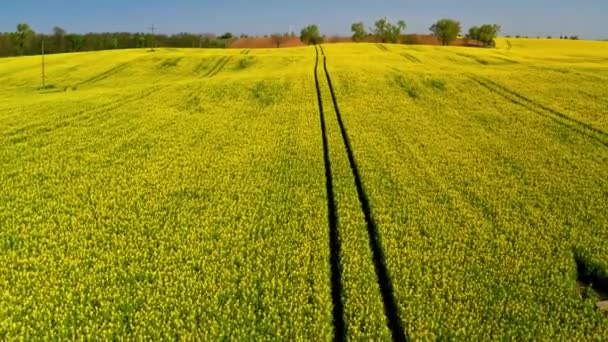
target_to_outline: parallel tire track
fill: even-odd
[[[416,57],[408,53],[401,53],[401,57],[402,56],[410,61],[414,63],[422,63],[422,61]]]
[[[78,86],[96,82],[103,80],[125,69],[130,65],[131,65],[133,61],[131,61],[127,62],[121,63],[107,70],[88,79],[77,84]]]
[[[331,291],[333,306],[333,314],[334,336],[334,341],[345,341],[346,339],[343,304],[341,299],[343,290],[341,279],[341,269],[340,262],[341,246],[338,228],[338,221],[333,188],[333,179],[331,171],[331,165],[329,148],[327,135],[324,114],[322,98],[318,75],[319,57],[319,51],[315,45],[316,57],[314,72],[317,96],[319,108],[321,125],[323,146],[326,184],[330,244],[331,287]]]
[[[233,57],[234,56],[230,56],[226,58],[225,58],[218,68],[216,68],[214,72],[210,73],[207,77],[209,77],[210,78],[215,76],[222,71],[225,67],[230,61]]]
[[[486,78],[480,77],[475,77],[471,75],[466,75],[466,77],[490,91],[503,97],[509,101],[525,108],[539,115],[550,119],[557,123],[598,142],[608,148],[608,134],[602,130],[580,121],[567,115],[545,106],[511,90],[501,85]]]
[[[194,67],[193,73],[198,75],[199,74],[212,62],[205,58],[203,58],[195,68]]]
[[[387,52],[390,50],[385,46],[382,44],[378,43],[377,45],[376,43],[376,47],[382,51]]]
[[[393,340],[396,341],[407,341],[405,331],[398,313],[398,309],[390,276],[386,264],[385,259],[380,240],[378,229],[371,211],[368,197],[364,189],[358,167],[356,162],[351,144],[342,119],[332,82],[327,67],[327,58],[322,47],[320,47],[323,57],[323,65],[328,84],[341,133],[353,175],[361,207],[365,217],[375,269],[384,305],[385,312],[388,322],[388,326],[391,331]]]
[[[98,118],[98,114],[102,114],[115,111],[115,110],[144,99],[160,91],[164,87],[158,86],[154,86],[141,92],[114,99],[114,100],[89,108],[82,109],[76,112],[72,112],[52,117],[52,120],[40,123],[31,124],[5,132],[0,132],[0,136],[3,135],[9,137],[21,134],[34,134],[50,132],[52,130],[65,127],[75,122],[82,121],[82,122],[91,121]],[[52,121],[52,125],[47,124]]]
[[[205,75],[203,75],[204,78],[208,77],[224,62],[227,57],[228,56],[223,56],[209,69]]]

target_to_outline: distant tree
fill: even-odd
[[[50,35],[29,33],[23,25],[20,32],[14,32],[0,33],[0,56],[32,55],[40,53],[41,43],[45,41],[45,53],[56,53],[78,51],[93,51],[107,49],[146,48],[146,39],[149,35],[141,33],[118,32],[114,33],[107,32],[80,34],[69,34],[59,27],[54,28]],[[173,35],[156,34],[154,38],[158,42],[156,46],[179,47],[226,48],[230,41],[217,39],[215,35],[209,34],[178,33]],[[24,43],[20,46],[20,37],[26,36]],[[62,41],[57,38],[63,38],[64,49],[61,45]]]
[[[29,47],[30,42],[35,33],[28,24],[24,23],[18,23],[17,26],[16,38],[17,40],[17,55],[21,55],[25,54]]]
[[[400,39],[402,33],[406,28],[407,26],[404,20],[399,20],[396,25],[390,22],[385,18],[377,20],[374,24],[374,28],[373,30],[374,34],[378,40],[384,43],[398,43]]]
[[[568,38],[571,40],[579,40],[579,36],[575,35],[573,35]]]
[[[282,34],[280,33],[275,33],[271,35],[271,38],[273,42],[276,46],[278,48],[280,48],[283,43],[288,39],[289,35],[289,33]]]
[[[301,34],[300,37],[301,41],[309,45],[315,45],[319,44],[323,42],[323,39],[320,33],[318,26],[313,24],[313,25],[306,26],[306,27],[301,30]]]
[[[233,39],[233,37],[234,37],[232,33],[228,32],[225,33],[218,38],[222,39],[227,40]]]
[[[493,24],[486,24],[479,27],[475,26],[470,28],[467,37],[471,39],[475,39],[479,41],[487,47],[495,47],[495,41],[494,41],[501,29],[501,27],[497,25]],[[515,38],[521,38],[518,34]]]
[[[480,28],[477,26],[472,26],[474,27],[470,27],[468,33],[467,32],[466,38],[471,39],[478,39],[480,35]],[[519,38],[519,36],[514,36],[517,38]]]
[[[457,21],[450,19],[440,19],[434,24],[430,28],[430,30],[438,39],[444,46],[449,44],[457,38],[461,31],[461,24]]]
[[[11,56],[15,54],[16,50],[15,45],[17,40],[14,36],[16,34],[12,32],[8,33],[1,33],[0,31],[0,57]]]
[[[354,41],[359,42],[364,40],[367,35],[364,24],[363,22],[356,22],[358,23],[353,23],[351,26],[351,31],[353,32],[353,36],[352,37]]]
[[[66,51],[66,45],[65,41],[66,31],[62,28],[56,25],[53,29],[53,40],[54,48],[55,52],[61,53]]]
[[[397,27],[399,28],[400,34],[402,30],[404,32],[407,27],[407,25],[405,21],[403,20],[399,20],[397,23]]]
[[[80,51],[83,47],[84,39],[82,35],[76,34],[68,34],[66,37],[67,42],[69,46],[68,50],[71,52]]]

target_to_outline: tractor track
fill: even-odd
[[[193,70],[193,74],[199,75],[212,61],[212,59],[203,58],[199,63]]]
[[[206,74],[201,77],[205,78],[212,77],[216,74],[216,70],[218,73],[225,64],[229,58],[228,56],[223,56],[217,60],[213,66],[208,70]]]
[[[233,57],[234,56],[228,56],[230,57],[225,57],[222,62],[221,62],[216,65],[217,67],[213,72],[209,73],[206,77],[211,78],[215,76],[221,72],[230,61]]]
[[[380,43],[377,43],[376,46],[378,49],[384,52],[389,52],[389,49],[384,45]]]
[[[472,75],[464,75],[469,79],[490,91],[499,95],[511,102],[527,109],[541,116],[545,117],[578,133],[598,142],[608,148],[608,134],[602,130],[580,121],[565,114],[557,111],[542,104],[534,101],[495,82],[483,77],[476,77]]]
[[[106,71],[94,76],[76,85],[78,85],[79,86],[97,82],[105,79],[127,68],[131,63],[132,62],[126,62],[115,66],[107,70]]]
[[[410,62],[415,63],[422,63],[422,61],[416,57],[408,53],[402,52],[404,53],[400,53],[401,56],[409,60]]]
[[[47,133],[54,130],[70,126],[75,123],[79,123],[83,124],[99,118],[100,114],[107,113],[136,102],[141,101],[163,89],[163,87],[157,86],[153,86],[144,91],[124,96],[102,104],[89,108],[82,109],[78,111],[53,117],[44,122],[39,122],[16,128],[10,131],[4,132],[0,132],[0,135],[4,135],[10,137],[22,134],[40,134]],[[52,120],[53,124],[49,124]]]
[[[353,176],[361,208],[365,218],[371,251],[376,275],[384,306],[385,313],[393,341],[406,341],[407,339],[403,325],[399,316],[397,304],[392,283],[386,263],[376,222],[372,214],[368,196],[364,189],[360,173],[348,135],[342,118],[330,74],[327,67],[327,58],[321,45],[320,49],[323,59],[323,68],[327,81],[342,138]],[[317,73],[317,68],[315,68],[315,76],[317,79],[317,91],[321,100]],[[317,65],[319,56],[317,51]],[[322,111],[322,104],[320,108]]]
[[[131,65],[136,61],[145,57],[141,56],[128,61],[118,64],[111,68],[77,84],[77,86],[85,85],[101,81],[110,77],[129,67]]]
[[[324,112],[320,84],[318,75],[319,59],[319,51],[315,45],[316,56],[314,74],[318,104],[319,108],[324,157],[327,199],[328,218],[329,224],[330,250],[331,284],[331,292],[333,308],[334,341],[346,341],[346,335],[344,317],[344,309],[341,297],[343,292],[341,273],[340,257],[341,253],[341,245],[338,228],[338,223],[337,212],[333,187],[333,179],[332,174],[328,138],[325,122]]]
[[[210,77],[210,76],[224,61],[227,57],[225,55],[215,62],[215,63],[207,72],[206,74],[202,76],[203,78]]]

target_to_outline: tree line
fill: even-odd
[[[69,33],[61,27],[53,27],[53,34],[46,34],[36,33],[27,23],[19,23],[15,32],[0,33],[0,57],[30,55],[41,54],[43,44],[45,53],[58,53],[120,49],[165,47],[184,48],[222,48],[227,47],[233,37],[228,34],[218,37],[212,34],[179,33],[170,35],[162,34],[120,32],[114,33],[109,32],[80,34],[76,33]]]
[[[351,25],[352,36],[352,40],[356,42],[372,41],[384,43],[408,43],[407,38],[403,35],[407,25],[405,21],[399,20],[393,23],[389,21],[385,18],[381,18],[374,23],[373,27],[366,29],[364,22],[356,22]],[[461,35],[462,31],[462,26],[460,22],[452,19],[440,19],[429,28],[430,32],[444,45],[449,45]],[[485,25],[471,27],[464,38],[476,41],[487,47],[494,47],[496,38],[501,29],[500,25],[492,24],[483,24]],[[301,35],[301,39],[304,43],[311,44],[317,44],[322,42],[323,38],[317,25],[309,25],[302,30]]]
[[[27,23],[19,23],[15,32],[0,33],[0,57],[40,54],[44,45],[44,53],[57,53],[119,49],[167,47],[182,48],[226,48],[235,37],[230,32],[218,37],[212,34],[204,34],[182,33],[170,35],[160,34],[117,32],[89,33],[85,34],[69,33],[61,27],[53,27],[53,34],[46,34],[36,33]],[[375,41],[383,43],[408,43],[404,33],[407,27],[406,21],[400,20],[392,22],[382,17],[374,23],[373,27],[366,29],[365,24],[360,22],[353,23],[351,27],[353,41],[357,42],[368,41]],[[431,33],[444,45],[449,45],[461,35],[462,29],[460,22],[452,19],[440,19],[430,27]],[[494,40],[500,31],[500,26],[493,24],[484,25],[471,27],[465,37],[478,42],[487,47],[495,46]],[[307,44],[321,44],[324,40],[318,25],[308,25],[301,30],[300,39]],[[288,38],[295,35],[284,33],[276,33],[270,36],[278,48]]]

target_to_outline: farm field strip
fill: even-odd
[[[370,245],[373,255],[373,260],[383,300],[389,327],[393,336],[393,340],[400,341],[405,340],[405,331],[400,320],[396,303],[391,279],[385,263],[385,259],[377,227],[369,204],[369,200],[365,191],[346,128],[342,119],[337,100],[329,72],[327,68],[327,58],[322,46],[320,47],[323,57],[323,67],[335,112],[339,125],[341,134],[355,182],[360,205],[365,217]]]
[[[22,126],[18,126],[17,122],[23,122],[23,117],[9,116],[4,117],[5,122],[10,130],[3,133],[10,137],[11,136],[23,134],[40,134],[52,131],[59,128],[68,126],[72,123],[84,123],[80,118],[86,118],[86,121],[92,121],[98,115],[114,111],[120,108],[146,99],[162,90],[163,86],[152,86],[145,90],[121,96],[117,96],[114,100],[108,101],[93,105],[83,104],[82,107],[77,107],[65,112],[59,112],[55,115],[49,117],[37,118]],[[49,126],[50,121],[54,122]]]
[[[608,133],[587,123],[578,120],[574,118],[569,115],[559,112],[540,103],[532,100],[519,93],[512,90],[487,78],[479,78],[477,79],[487,86],[493,87],[511,95],[529,104],[534,107],[539,107],[543,110],[552,114],[560,118],[568,121],[572,124],[580,126],[584,128],[592,131],[604,137],[608,137]]]
[[[318,75],[319,53],[315,45],[316,58],[315,59],[314,73],[315,85],[319,110],[323,150],[327,203],[329,234],[329,240],[331,275],[331,287],[333,311],[334,341],[341,341],[345,340],[346,334],[346,328],[344,320],[344,307],[342,301],[342,296],[343,290],[340,260],[341,252],[341,243],[338,228],[337,210],[336,208],[330,155],[322,96]]]
[[[527,109],[542,116],[548,117],[556,122],[569,128],[578,133],[586,136],[607,147],[608,147],[608,133],[587,123],[580,121],[565,114],[556,111],[544,105],[529,99],[528,98],[484,77],[477,77],[470,75],[466,75],[469,79],[490,91],[498,94],[502,96],[506,99]]]
[[[204,339],[270,338],[278,334],[295,339],[328,340],[331,336],[331,305],[327,240],[325,209],[325,197],[319,179],[323,176],[317,121],[309,117],[314,108],[311,88],[309,68],[300,68],[285,76],[288,81],[277,82],[268,68],[257,80],[259,88],[228,76],[226,82],[160,82],[147,91],[140,84],[114,90],[92,83],[104,97],[94,101],[96,89],[52,95],[44,101],[61,101],[63,107],[44,106],[40,113],[11,118],[14,128],[37,124],[21,132],[26,141],[19,143],[1,132],[0,209],[1,272],[0,288],[6,295],[0,299],[0,335],[9,338],[18,336],[75,338],[89,334],[109,339],[113,336],[130,337]],[[199,86],[188,107],[178,107],[192,85]],[[217,95],[239,89],[229,102]],[[4,119],[5,109],[14,103],[1,103],[0,116]],[[74,95],[88,95],[82,102],[73,103]],[[30,297],[35,306],[18,300]],[[41,96],[33,92],[27,98],[37,99]],[[189,64],[184,64],[183,72],[192,70]],[[29,104],[25,110],[39,107]],[[75,319],[82,323],[70,325]]]
[[[335,220],[337,228],[332,235],[337,241],[332,249],[339,264],[333,263],[340,273],[340,278],[333,281],[336,295],[334,309],[338,313],[334,314],[334,337],[337,341],[345,335],[348,339],[363,340],[390,340],[391,335],[386,322],[382,300],[372,259],[372,254],[366,230],[365,220],[354,185],[355,184],[348,159],[344,152],[345,148],[331,99],[331,95],[319,62],[318,49],[315,49],[315,84],[319,84],[317,95],[320,109],[323,108],[322,117],[325,128],[324,134],[327,144],[329,169],[327,177],[331,177],[333,188],[335,214],[332,215]],[[341,310],[344,317],[337,316]]]
[[[344,124],[342,120],[336,96],[332,84],[331,77],[327,68],[327,57],[321,45],[318,50],[315,45],[316,56],[315,75],[315,82],[319,88],[318,71],[319,58],[322,57],[323,72],[329,92],[336,120],[338,124],[339,134],[341,140],[340,151],[345,152],[358,199],[359,209],[363,214],[367,231],[367,236],[370,249],[372,253],[372,258],[375,271],[376,279],[382,298],[387,324],[395,341],[402,341],[406,339],[405,335],[405,331],[399,318],[394,296],[391,281],[384,260],[382,249],[374,219],[371,213],[367,196],[363,187],[355,159]],[[322,101],[319,89],[318,90],[320,111],[323,111]],[[341,302],[333,304],[341,309],[336,311],[343,311]],[[348,240],[350,236],[342,236],[342,240]],[[331,244],[339,248],[339,244]],[[324,127],[323,134],[327,134]],[[335,239],[341,239],[337,235]],[[341,338],[340,333],[336,337]],[[320,48],[321,55],[318,54]],[[336,253],[341,253],[339,249]],[[349,261],[343,261],[344,264]],[[326,143],[324,140],[324,147]]]
[[[391,273],[401,316],[412,339],[483,339],[488,336],[526,338],[545,336],[599,336],[606,331],[605,321],[592,299],[581,299],[575,291],[576,267],[574,255],[583,254],[588,262],[605,270],[606,248],[593,233],[607,236],[606,209],[601,203],[606,194],[606,150],[594,141],[495,93],[482,94],[461,71],[489,78],[493,65],[482,65],[478,71],[467,65],[460,70],[439,59],[425,59],[425,68],[392,68],[360,58],[344,58],[349,48],[330,45],[325,49],[341,57],[340,62],[330,63],[331,75],[358,164],[383,241],[387,265]],[[508,71],[501,65],[495,75],[515,78],[520,69]],[[597,318],[603,322],[593,329]],[[398,72],[401,82],[394,82]]]

